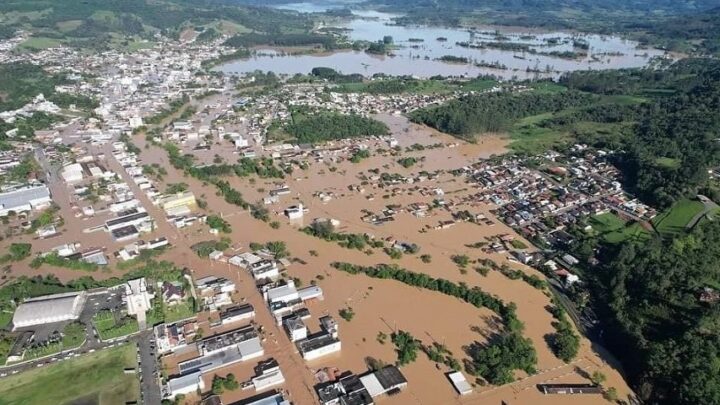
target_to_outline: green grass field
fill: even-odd
[[[136,319],[127,317],[120,322],[116,322],[115,318],[111,312],[107,311],[98,313],[93,319],[93,323],[95,326],[101,339],[106,340],[125,336],[136,332],[140,329]]]
[[[672,235],[684,231],[688,224],[695,215],[703,211],[704,207],[700,201],[685,199],[678,201],[667,211],[659,215],[652,220],[653,225],[658,232],[663,235]]]
[[[35,369],[0,379],[0,405],[69,405],[76,404],[109,405],[124,404],[138,399],[139,385],[137,374],[123,374],[124,368],[132,368],[136,366],[134,345],[127,345],[105,350]]]
[[[183,301],[183,302],[173,306],[167,306],[164,308],[165,316],[165,323],[172,323],[184,319],[192,317],[195,315],[192,305],[189,301]]]
[[[544,113],[524,118],[514,124],[510,131],[511,149],[517,152],[524,152],[530,154],[536,154],[544,152],[552,148],[553,146],[561,144],[570,139],[570,134],[566,131],[543,127],[536,125],[546,119],[552,118],[553,113]]]
[[[613,213],[606,213],[590,217],[590,224],[595,234],[603,238],[606,242],[614,244],[630,241],[643,241],[650,238],[651,234],[638,223],[633,223],[629,224]]]
[[[61,46],[62,42],[58,40],[53,38],[39,37],[31,37],[26,40],[17,46],[21,49],[31,51],[35,50],[41,50]]]

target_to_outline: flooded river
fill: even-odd
[[[536,32],[529,29],[485,26],[474,29],[394,25],[393,19],[399,15],[373,11],[353,11],[355,18],[338,25],[351,41],[379,41],[385,36],[391,36],[395,47],[389,56],[373,55],[364,52],[350,51],[317,54],[287,55],[268,49],[259,49],[257,55],[248,59],[233,61],[219,67],[222,72],[239,74],[256,70],[271,71],[280,74],[308,73],[316,66],[330,67],[347,74],[358,73],[368,76],[378,73],[430,77],[435,75],[472,77],[489,74],[508,79],[517,78],[556,77],[564,72],[590,69],[627,68],[644,66],[654,57],[663,55],[663,51],[655,49],[640,49],[637,43],[615,36],[561,32]],[[282,8],[303,12],[318,12],[330,8],[340,7],[342,3],[320,5],[313,3],[284,4]],[[448,56],[465,59],[460,63],[439,60]]]

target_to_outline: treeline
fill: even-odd
[[[365,78],[360,74],[342,74],[331,68],[325,67],[316,67],[311,70],[311,75],[318,78],[323,79],[330,81],[334,83],[355,83],[362,82]]]
[[[370,267],[355,265],[343,262],[333,262],[332,267],[350,274],[363,274],[372,278],[387,279],[393,279],[409,285],[443,293],[460,299],[477,307],[485,307],[499,315],[502,319],[505,326],[510,330],[522,330],[523,326],[516,315],[516,308],[514,304],[506,304],[499,298],[483,291],[478,287],[469,288],[466,284],[459,284],[443,279],[437,279],[422,273],[418,273],[406,270],[395,265],[380,264]]]
[[[569,107],[584,106],[597,101],[597,97],[574,91],[553,93],[539,93],[535,92],[515,93],[505,92],[482,95],[468,95],[440,106],[416,110],[410,116],[412,121],[430,126],[439,130],[467,140],[474,140],[475,135],[484,132],[491,132],[507,130],[511,124],[521,118],[542,113],[558,111]]]
[[[65,93],[54,93],[48,97],[48,100],[63,108],[69,108],[74,105],[76,109],[87,110],[91,110],[96,108],[99,106],[99,102],[95,99],[84,95]]]
[[[514,303],[506,304],[499,298],[483,291],[478,287],[469,287],[463,283],[457,284],[448,280],[434,278],[422,273],[418,273],[406,270],[395,265],[379,264],[375,266],[367,267],[341,262],[333,262],[332,267],[350,274],[363,274],[372,278],[396,280],[408,285],[442,293],[451,296],[456,297],[478,308],[484,307],[496,313],[501,318],[506,330],[502,332],[488,344],[482,345],[476,342],[467,349],[472,360],[466,363],[466,371],[474,375],[480,376],[492,384],[503,384],[514,381],[514,370],[523,370],[530,374],[534,373],[537,360],[537,354],[530,340],[522,336],[521,332],[524,326],[516,314],[516,307]]]
[[[697,86],[704,80],[701,74],[717,67],[718,62],[711,59],[688,58],[675,62],[671,66],[660,69],[653,68],[637,69],[598,70],[577,71],[568,73],[561,76],[559,82],[566,87],[577,90],[601,94],[612,95],[629,94],[655,97],[672,95],[678,92],[686,92]]]
[[[225,45],[236,48],[248,48],[261,45],[274,46],[314,46],[319,45],[328,50],[335,48],[336,42],[333,36],[306,33],[290,34],[275,33],[271,34],[255,33],[247,33],[233,36],[225,41]]]
[[[626,153],[622,155],[619,165],[623,171],[627,185],[643,200],[661,208],[668,207],[679,198],[697,192],[708,185],[708,168],[717,165],[720,160],[720,146],[716,140],[720,129],[720,62],[709,62],[705,71],[698,73],[695,79],[697,84],[689,90],[650,104],[644,109]],[[670,166],[660,163],[669,159],[678,163]]]
[[[284,128],[288,133],[294,136],[299,143],[316,143],[333,140],[380,135],[385,135],[389,133],[388,127],[383,123],[373,119],[354,114],[343,114],[335,112],[318,112],[314,114],[309,114],[297,111],[292,114],[292,121]]]

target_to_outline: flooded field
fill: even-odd
[[[389,155],[387,140],[371,139],[340,141],[327,145],[328,153],[324,158],[308,159],[309,167],[279,180],[231,177],[226,178],[250,202],[260,201],[270,190],[286,184],[292,192],[280,198],[280,202],[269,206],[271,220],[280,222],[278,230],[252,218],[248,212],[225,202],[214,187],[180,173],[170,165],[165,150],[147,143],[143,136],[134,137],[143,164],[159,164],[168,172],[157,184],[158,190],[182,181],[199,197],[208,202],[204,213],[221,215],[231,226],[232,247],[226,254],[248,251],[252,242],[284,241],[293,263],[285,269],[287,277],[296,278],[303,286],[314,282],[324,290],[324,300],[308,303],[312,317],[306,321],[311,333],[319,330],[318,318],[326,314],[338,318],[342,352],[305,363],[283,330],[272,319],[250,275],[236,267],[198,257],[189,247],[196,243],[221,237],[210,233],[206,224],[176,230],[164,218],[164,214],[146,200],[141,190],[133,190],[156,221],[157,228],[143,239],[165,235],[173,246],[158,258],[189,269],[195,278],[211,275],[226,277],[236,281],[235,302],[250,302],[256,309],[255,322],[264,327],[264,358],[276,358],[287,380],[283,387],[296,404],[314,403],[315,373],[323,369],[364,373],[369,358],[392,364],[397,358],[389,338],[383,344],[377,336],[404,329],[428,346],[435,342],[445,344],[459,362],[469,359],[465,348],[475,342],[484,344],[502,330],[496,313],[439,293],[410,287],[396,281],[372,279],[362,275],[350,275],[334,269],[330,264],[337,260],[362,265],[394,263],[409,270],[476,287],[517,305],[517,317],[526,325],[522,334],[530,339],[538,354],[538,374],[527,376],[518,373],[518,382],[500,387],[475,385],[473,394],[459,398],[445,375],[448,369],[429,360],[425,354],[419,352],[417,361],[401,368],[409,383],[407,389],[398,395],[378,399],[380,404],[473,404],[500,403],[567,404],[577,403],[575,398],[542,395],[535,387],[540,382],[587,382],[587,376],[597,369],[609,376],[607,385],[617,388],[621,398],[630,393],[611,357],[598,353],[586,339],[576,361],[568,365],[557,359],[548,347],[547,336],[554,332],[549,296],[520,280],[512,280],[493,270],[485,276],[470,268],[463,272],[451,259],[451,255],[464,254],[474,259],[488,258],[534,275],[537,271],[508,260],[508,254],[489,254],[468,245],[513,232],[493,217],[490,205],[469,198],[476,190],[449,171],[505,151],[509,140],[489,133],[479,144],[469,144],[391,114],[380,114],[375,117],[388,125],[401,150]],[[417,244],[421,251],[393,260],[381,248],[364,251],[346,248],[302,233],[299,229],[319,217],[339,220],[338,232],[367,233],[378,239],[407,241]],[[361,219],[369,212],[380,212],[390,205],[405,207],[415,203],[432,204],[438,189],[442,190],[448,209],[434,209],[421,218],[401,211],[393,222],[378,226]],[[124,244],[111,242],[107,234],[82,233],[86,222],[72,216],[71,201],[57,201],[67,219],[64,235],[71,235],[85,246],[105,246],[110,253]],[[24,262],[13,264],[12,276],[54,273],[65,282],[88,274],[101,279],[121,274],[119,270],[90,272],[50,268],[32,269]],[[210,150],[195,151],[192,142],[182,146],[184,152],[197,155],[197,164],[211,163],[216,155],[228,162],[237,162],[238,154],[227,142],[211,144]],[[437,173],[436,179],[381,187],[381,182],[361,180],[375,170],[412,178],[422,171]],[[440,222],[452,219],[451,211],[464,209],[487,216],[493,224],[458,223],[448,229],[435,229]],[[257,361],[252,360],[217,370],[204,376],[208,388],[213,374],[223,375],[232,372],[240,382],[251,378]],[[284,208],[301,202],[309,209],[303,219],[290,221],[282,213]],[[370,150],[370,157],[355,164],[345,158],[350,149],[362,146]],[[164,363],[168,375],[177,372],[176,363],[195,357],[198,353],[190,352],[167,359]],[[199,323],[206,337],[223,330],[210,330],[208,319],[218,314],[201,314]],[[239,390],[222,395],[224,400],[235,401],[255,394]],[[33,251],[51,249],[58,241],[33,241]],[[339,310],[350,307],[356,315],[349,322],[338,317]],[[605,404],[600,395],[583,398],[583,404]],[[397,160],[413,156],[418,162],[405,168]],[[106,153],[108,167],[123,174],[111,155]],[[420,259],[421,253],[432,257],[429,263]],[[66,193],[58,192],[58,198],[71,199]],[[413,150],[413,145],[422,145],[424,150]],[[186,403],[198,398],[189,394]]]
[[[502,151],[505,143],[502,138],[490,138],[485,144],[471,145],[408,123],[404,118],[387,115],[378,117],[389,124],[401,145],[442,143],[447,146],[414,153],[426,157],[418,166],[406,169],[395,163],[396,157],[375,156],[361,162],[313,163],[308,170],[285,179],[292,192],[271,208],[271,219],[281,222],[279,229],[274,229],[251,218],[248,213],[224,202],[210,188],[169,168],[165,182],[186,181],[197,194],[207,199],[210,213],[221,213],[233,228],[232,240],[243,252],[251,242],[285,241],[291,257],[299,259],[286,269],[289,277],[298,278],[303,286],[313,282],[323,288],[325,299],[308,304],[312,317],[306,322],[312,333],[319,329],[317,319],[326,314],[337,317],[340,309],[351,307],[356,315],[350,322],[339,320],[343,347],[340,353],[308,363],[303,362],[282,330],[274,325],[250,276],[234,267],[189,255],[179,255],[180,247],[168,257],[179,264],[192,268],[196,277],[211,275],[230,277],[237,281],[238,295],[258,308],[256,322],[267,327],[264,358],[275,357],[282,364],[293,364],[293,370],[285,372],[287,389],[297,402],[310,395],[316,371],[326,368],[362,373],[369,357],[391,364],[396,358],[391,342],[380,343],[376,337],[381,332],[388,335],[397,330],[407,330],[425,344],[445,343],[459,362],[468,358],[463,348],[474,342],[485,342],[499,331],[496,314],[438,293],[413,288],[391,280],[377,280],[358,275],[352,276],[333,269],[329,263],[339,260],[364,265],[392,262],[411,270],[481,288],[517,305],[519,318],[525,323],[524,335],[531,339],[538,353],[538,374],[500,388],[477,386],[474,394],[459,399],[444,374],[445,367],[439,368],[420,352],[417,361],[402,369],[410,383],[408,389],[399,395],[380,399],[379,403],[465,404],[498,403],[502,400],[512,403],[565,404],[576,403],[573,398],[544,397],[534,386],[542,382],[586,382],[589,374],[598,369],[608,375],[609,385],[617,387],[622,396],[629,392],[618,371],[605,363],[612,360],[596,353],[586,340],[577,361],[567,365],[554,356],[547,345],[546,336],[554,332],[551,314],[545,309],[551,302],[546,295],[519,280],[511,280],[493,271],[485,277],[471,270],[464,275],[449,257],[454,254],[467,254],[474,258],[490,257],[498,263],[507,262],[507,255],[489,254],[464,246],[495,235],[513,232],[496,221],[491,227],[462,223],[445,230],[426,230],[451,215],[441,210],[426,218],[416,218],[407,213],[401,214],[391,225],[375,226],[362,221],[363,210],[379,211],[389,204],[403,205],[420,201],[429,202],[433,197],[421,195],[415,187],[426,185],[399,185],[388,200],[380,196],[387,192],[368,185],[365,193],[350,192],[348,186],[359,182],[356,176],[373,168],[384,167],[386,171],[408,174],[424,170],[449,170]],[[432,263],[423,263],[417,255],[406,255],[394,261],[379,249],[369,255],[359,250],[351,250],[304,234],[298,229],[318,216],[340,220],[339,232],[367,232],[378,238],[393,238],[411,241],[421,246],[420,253],[432,255]],[[258,200],[279,183],[273,180],[228,178],[249,202]],[[459,202],[469,191],[464,183],[446,174],[431,185],[445,189],[446,200]],[[310,210],[302,221],[290,221],[281,215],[282,208],[302,201]],[[213,238],[204,227],[181,233],[176,243],[186,245]],[[233,372],[240,381],[252,376],[252,361],[218,370],[218,374]],[[161,150],[151,147],[143,155],[146,161],[168,165]],[[467,208],[490,216],[490,205],[468,204]],[[333,194],[333,200],[324,203],[316,199],[319,191]],[[584,403],[601,405],[605,401],[600,396],[583,398]],[[236,392],[227,396],[235,400],[252,394]],[[531,273],[536,271],[510,262],[513,267]],[[144,148],[142,140],[137,139],[138,146]],[[378,197],[369,201],[371,193]]]
[[[368,76],[378,73],[393,75],[414,75],[419,77],[444,76],[474,76],[490,74],[507,79],[513,78],[556,77],[564,72],[579,70],[642,67],[654,57],[663,55],[664,51],[639,48],[637,43],[615,36],[561,32],[536,32],[502,27],[486,26],[473,29],[394,25],[393,20],[397,15],[372,11],[352,11],[357,17],[339,25],[351,41],[379,41],[385,36],[391,36],[395,47],[389,56],[373,55],[364,52],[350,51],[317,54],[289,55],[269,49],[258,49],[258,56],[225,64],[217,68],[226,73],[243,73],[256,70],[271,71],[280,74],[307,74],[316,66],[330,67],[346,74],[359,73]],[[299,3],[286,5],[282,8],[305,12],[318,12],[323,6]],[[445,56],[465,59],[460,63],[449,63],[439,60]]]

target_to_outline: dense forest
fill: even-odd
[[[720,288],[720,224],[714,220],[698,227],[690,234],[677,236],[673,239],[658,239],[642,244],[629,243],[621,246],[604,246],[599,256],[603,264],[592,270],[592,284],[600,303],[601,314],[605,313],[605,339],[630,373],[638,394],[649,403],[680,404],[720,404],[720,321],[718,303],[711,293],[703,302],[701,296],[705,288]]]
[[[3,96],[0,100],[0,111],[15,109],[19,108],[31,101],[36,96],[41,93],[48,97],[54,94],[56,85],[67,83],[68,81],[59,76],[52,75],[44,71],[42,67],[27,63],[11,63],[9,64],[0,64],[0,92]],[[61,101],[68,99],[63,96]]]
[[[469,95],[436,107],[414,111],[410,117],[415,122],[425,124],[447,133],[452,134],[467,140],[474,140],[476,135],[483,132],[492,132],[506,130],[510,124],[521,118],[546,112],[552,112],[574,106],[588,105],[596,100],[595,96],[581,92],[569,91],[568,92],[546,93],[533,92],[517,93],[503,92],[485,95]]]
[[[312,114],[297,111],[292,113],[292,122],[288,124],[285,128],[287,132],[295,137],[297,142],[302,143],[316,143],[331,140],[378,135],[386,135],[389,131],[388,127],[383,123],[373,119],[353,114],[343,114],[335,112],[319,112]]]
[[[594,72],[578,72],[567,75],[561,82],[571,88],[603,94],[624,94],[648,97],[650,101],[639,105],[626,105],[616,110],[601,109],[602,114],[614,113],[621,119],[637,121],[632,130],[618,147],[624,151],[616,162],[625,175],[626,185],[643,200],[661,208],[667,207],[679,198],[701,190],[714,196],[718,192],[708,188],[708,168],[720,163],[720,146],[717,141],[720,125],[720,62],[708,59],[689,59],[677,63],[664,70],[647,69]]]

